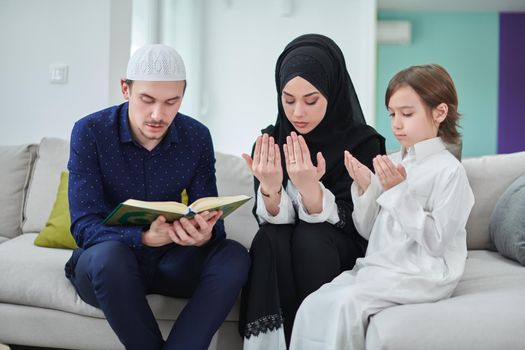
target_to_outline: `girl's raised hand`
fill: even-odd
[[[396,166],[387,156],[383,155],[377,155],[373,160],[373,164],[375,172],[382,186],[385,191],[391,188],[404,181],[407,177],[406,169],[400,164]]]
[[[241,154],[253,175],[259,180],[262,192],[272,194],[277,193],[281,190],[283,178],[283,173],[279,148],[278,144],[275,143],[274,138],[267,134],[263,134],[257,138],[255,145],[253,160],[248,154]]]
[[[302,195],[311,191],[317,191],[319,188],[318,182],[325,173],[326,169],[326,162],[320,151],[317,155],[317,166],[314,166],[311,160],[309,150],[304,137],[300,135],[298,136],[295,132],[291,132],[290,136],[287,137],[287,143],[283,145],[284,149],[286,167],[289,178]]]
[[[371,182],[371,177],[372,173],[370,169],[361,163],[348,151],[344,151],[344,160],[345,166],[350,176],[359,186],[362,191],[366,192],[367,189]]]

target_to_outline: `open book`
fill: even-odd
[[[244,195],[239,195],[235,196],[209,197],[200,198],[188,206],[182,203],[177,202],[143,201],[133,199],[129,199],[124,202],[119,204],[106,218],[103,223],[107,225],[148,225],[160,215],[164,216],[168,222],[172,222],[183,217],[192,218],[195,214],[206,211],[219,210],[223,210],[222,220],[224,218],[250,199],[251,197]]]

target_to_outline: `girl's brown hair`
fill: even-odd
[[[448,113],[446,117],[439,127],[438,134],[446,143],[457,144],[460,142],[460,134],[458,130],[458,123],[460,115],[457,110],[458,104],[458,98],[454,83],[447,71],[441,66],[437,64],[431,64],[427,65],[422,65],[412,66],[397,73],[390,81],[387,88],[385,96],[385,105],[388,109],[388,102],[395,91],[404,85],[407,85],[414,89],[425,104],[431,109],[436,108],[439,104],[444,103],[448,105]]]

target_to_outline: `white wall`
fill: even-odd
[[[181,109],[181,112],[191,116],[199,120],[201,115],[202,99],[201,86],[202,80],[201,76],[204,59],[202,54],[203,46],[202,34],[203,12],[203,7],[209,0],[152,0],[160,2],[159,42],[175,47],[185,62],[188,87],[186,91]],[[153,1],[151,0],[133,0],[136,1]]]
[[[245,0],[134,0],[137,8],[160,1],[160,28],[158,41],[174,46],[185,60],[189,85],[180,111],[186,113],[205,123],[211,130],[216,150],[234,154],[250,151],[252,144],[262,128],[274,122],[276,117],[276,93],[274,78],[274,71],[277,58],[287,43],[299,35],[306,33],[321,33],[333,38],[343,50],[351,76],[356,87],[367,121],[373,125],[375,119],[376,21],[377,9],[376,0],[329,0],[322,2],[315,0],[269,0],[263,1]],[[147,28],[147,18],[152,16],[134,13],[134,23]],[[285,15],[283,9],[286,4],[292,4],[291,12]]]
[[[129,0],[111,0],[110,6],[109,59],[109,65],[108,88],[109,96],[108,105],[120,104],[124,101],[120,86],[120,79],[125,78],[127,65],[130,56],[132,17],[132,6]]]
[[[258,1],[254,0],[203,1],[202,42],[201,105],[199,119],[210,127],[216,150],[237,154],[250,151],[252,144],[262,128],[276,121],[277,99],[274,78],[275,64],[278,56],[288,42],[299,35],[312,32],[324,34],[334,39],[342,49],[366,117],[373,124],[375,98],[376,32],[376,2],[369,0],[330,0],[322,2],[315,0],[292,1],[293,9],[289,16],[283,16],[282,7],[285,0]]]
[[[291,0],[292,12],[287,16],[283,15],[282,6],[288,0],[139,0],[158,6],[159,24],[151,23],[152,17],[148,14],[147,40],[155,40],[150,38],[156,25],[159,29],[158,40],[178,48],[186,62],[189,82],[187,94],[181,110],[201,120],[210,127],[217,150],[235,154],[249,151],[260,129],[275,121],[276,113],[276,99],[274,73],[276,59],[286,44],[301,33],[318,32],[332,37],[342,48],[365,114],[370,123],[374,123],[376,0]],[[0,145],[38,142],[43,136],[54,136],[68,139],[73,123],[82,116],[122,101],[117,80],[124,74],[129,54],[131,31],[131,7],[138,0],[0,0],[0,123]],[[52,62],[69,64],[69,80],[67,85],[49,84],[49,66]],[[133,13],[134,25],[138,13]]]
[[[129,14],[127,19],[118,15],[127,12],[132,7],[124,0],[0,0],[0,107],[0,144],[15,144],[37,142],[44,136],[54,136],[69,139],[73,123],[82,116],[106,107],[118,99],[118,81],[111,85],[109,78],[119,76],[129,56],[129,31],[122,30],[122,25],[130,27]],[[49,64],[60,63],[69,65],[69,78],[67,84],[49,84]],[[127,48],[125,54],[110,50],[112,44],[114,49],[123,46]]]

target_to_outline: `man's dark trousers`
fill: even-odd
[[[173,244],[158,248],[144,247],[135,251],[123,243],[116,241],[105,241],[89,247],[79,257],[73,274],[70,279],[82,299],[89,304],[102,309],[110,325],[127,350],[170,349],[196,350],[207,349],[214,334],[227,316],[247,278],[250,262],[246,249],[236,241],[225,239],[200,247],[185,247]],[[164,341],[152,312],[146,300],[146,294],[160,294],[180,298],[189,298],[188,302],[176,321],[166,341]]]

